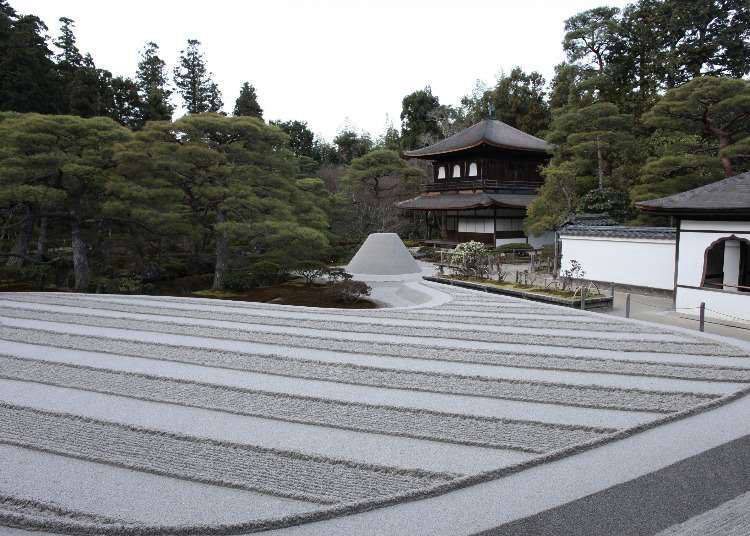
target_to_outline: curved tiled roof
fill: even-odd
[[[662,239],[664,240],[675,239],[676,233],[674,228],[668,227],[637,227],[615,226],[608,225],[604,226],[582,225],[566,225],[558,232],[562,236],[585,236],[598,237],[621,238],[648,239]]]
[[[430,146],[403,153],[409,157],[425,157],[465,150],[485,144],[497,147],[518,150],[545,153],[551,150],[552,146],[543,140],[519,130],[498,120],[486,119]]]
[[[423,195],[397,203],[397,208],[413,210],[457,210],[487,208],[526,208],[537,196],[533,194],[491,194],[482,192],[474,194],[455,194]]]
[[[730,213],[737,214],[750,214],[750,171],[711,184],[662,198],[635,203],[639,209],[646,212],[669,213],[681,213],[685,214],[694,213],[707,214],[711,213],[718,214]]]

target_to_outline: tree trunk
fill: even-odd
[[[725,175],[725,177],[730,177],[734,176],[733,167],[730,158],[725,156],[721,156],[720,159]],[[720,152],[731,144],[731,142],[729,138],[725,136],[719,136],[719,150]]]
[[[19,233],[17,237],[13,248],[11,252],[13,256],[10,256],[7,261],[6,266],[10,268],[20,268],[28,251],[28,247],[30,242],[33,230],[33,215],[31,210],[26,206],[26,213],[19,229]]]
[[[598,170],[598,176],[599,190],[603,189],[604,164],[603,159],[599,137],[597,135],[597,148]]]
[[[46,245],[48,230],[48,220],[46,216],[41,216],[39,223],[39,232],[37,241],[36,254],[36,259],[41,260],[45,257],[46,251]]]
[[[214,279],[212,289],[215,290],[223,290],[226,270],[227,269],[229,249],[229,242],[227,232],[224,230],[220,230],[216,239],[216,255]],[[225,217],[223,213],[219,212],[217,216],[219,223],[225,222]]]
[[[71,223],[71,231],[75,285],[75,290],[85,290],[89,287],[91,276],[88,260],[88,256],[87,247],[81,235],[80,221],[75,216]]]

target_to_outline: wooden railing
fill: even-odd
[[[427,181],[422,183],[422,191],[428,192],[435,191],[465,190],[502,189],[525,190],[535,190],[542,185],[542,180],[508,179],[439,179],[441,180]]]

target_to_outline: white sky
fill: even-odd
[[[443,104],[457,104],[461,96],[470,92],[478,78],[492,84],[500,70],[508,72],[517,65],[528,71],[539,70],[549,82],[554,65],[562,61],[563,20],[581,11],[602,5],[625,6],[628,0],[214,0],[131,0],[125,3],[108,0],[9,0],[18,13],[39,15],[56,36],[59,17],[66,16],[76,20],[79,49],[92,54],[98,66],[119,75],[134,75],[138,53],[146,41],[156,41],[171,70],[188,37],[201,40],[209,68],[222,89],[226,111],[231,111],[243,80],[255,85],[266,119],[295,119],[307,121],[311,130],[331,140],[348,119],[351,124],[376,136],[384,130],[387,114],[398,129],[402,97],[429,84]]]

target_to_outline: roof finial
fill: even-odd
[[[487,109],[487,119],[494,119],[495,112],[495,108],[494,103],[490,102],[488,102]]]

